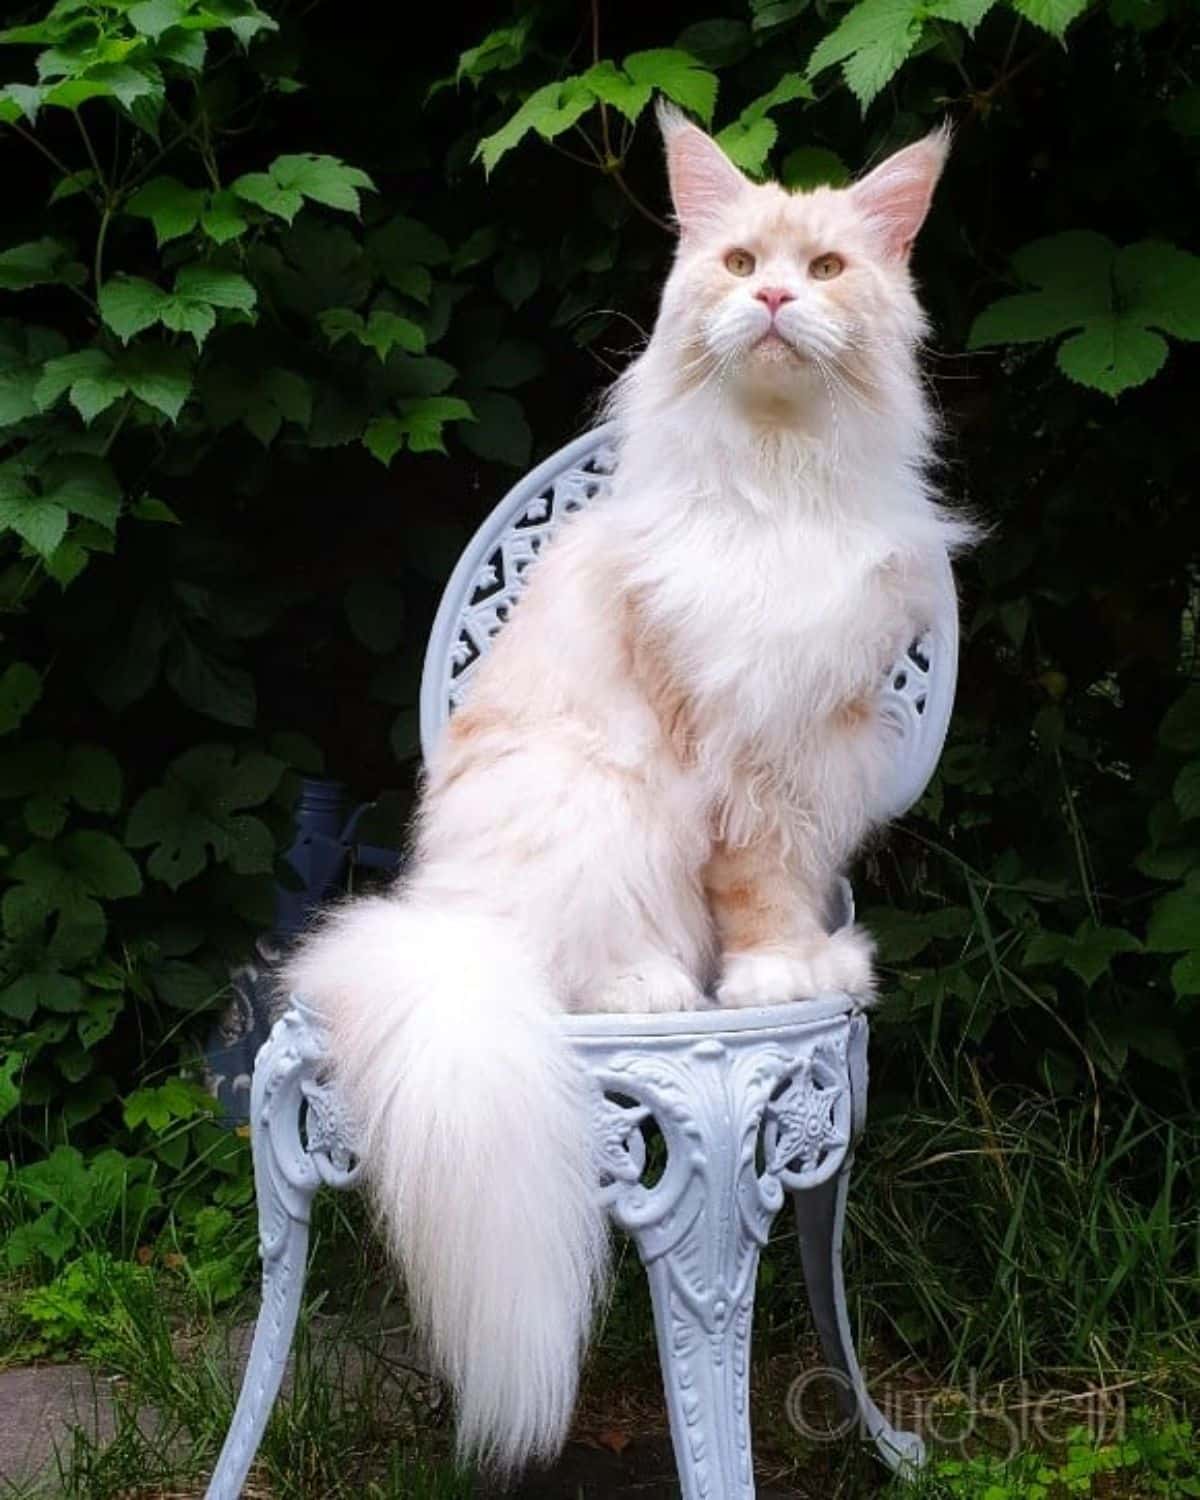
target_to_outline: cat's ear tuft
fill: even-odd
[[[878,227],[889,255],[904,261],[927,214],[935,188],[948,155],[951,138],[949,124],[945,124],[921,140],[893,154],[849,190],[851,198],[868,219]]]
[[[683,236],[701,231],[723,212],[734,198],[746,190],[747,181],[715,141],[686,117],[682,111],[660,99],[657,106],[657,116],[666,149],[670,187],[676,217]]]

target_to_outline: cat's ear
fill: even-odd
[[[906,260],[926,215],[949,151],[950,135],[948,126],[942,126],[923,139],[893,154],[849,190],[852,201],[880,230],[888,254],[897,259]]]
[[[683,236],[701,231],[725,210],[731,201],[747,188],[747,181],[715,141],[687,119],[683,112],[659,100],[656,113],[666,149],[670,187],[676,217]]]

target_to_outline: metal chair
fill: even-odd
[[[759,1251],[786,1196],[792,1198],[813,1319],[845,1407],[893,1470],[912,1472],[925,1458],[919,1435],[895,1430],[870,1399],[855,1354],[844,1295],[841,1247],[853,1146],[866,1121],[868,1020],[860,997],[836,994],[760,1009],[645,1015],[570,1015],[561,1019],[592,1092],[597,1190],[613,1221],[632,1235],[649,1277],[661,1365],[683,1500],[751,1500],[755,1493],[749,1424],[749,1347]],[[261,1235],[263,1303],[237,1409],[206,1497],[233,1500],[241,1491],[284,1374],[304,1285],[310,1205],[319,1187],[350,1188],[361,1171],[350,1126],[338,1096],[319,1019],[296,996],[258,1053],[249,1095]],[[567,514],[602,500],[615,460],[610,430],[601,428],[564,447],[513,488],[476,534],[448,582],[427,650],[421,694],[421,736],[427,754],[519,598],[528,570]],[[921,795],[940,757],[952,705],[957,667],[957,608],[948,560],[940,614],[880,684],[881,707],[896,734],[895,767],[886,812],[897,817]],[[343,825],[335,788],[308,782],[293,860],[305,889],[283,900],[279,937],[295,932],[311,905],[335,887],[354,848],[355,818]],[[648,1133],[656,1128],[665,1143],[665,1168],[652,1182],[646,1176]],[[365,862],[387,868],[399,862],[394,850],[368,850]],[[853,918],[849,886],[844,883],[838,925]]]

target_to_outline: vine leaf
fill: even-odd
[[[1142,945],[1133,934],[1123,929],[1098,926],[1085,918],[1073,935],[1044,931],[1037,933],[1027,945],[1024,956],[1025,963],[1031,965],[1061,962],[1077,974],[1089,990],[1101,975],[1109,970],[1112,960],[1116,955],[1141,951]]]
[[[236,759],[234,747],[223,744],[199,746],[178,757],[169,768],[163,784],[145,792],[131,810],[124,839],[131,848],[151,847],[147,872],[173,889],[202,873],[211,855],[217,862],[228,862],[237,874],[267,873],[271,870],[274,841],[266,825],[244,810],[259,806],[273,794],[286,768],[283,761],[251,749]]]
[[[770,117],[770,112],[782,105],[799,100],[811,101],[815,97],[812,85],[799,73],[786,73],[774,88],[750,104],[734,122],[719,133],[716,139],[733,162],[745,171],[758,175],[765,169],[767,158],[778,137],[778,126]]]
[[[146,345],[132,349],[115,359],[108,352],[95,347],[46,361],[32,394],[37,409],[44,412],[53,406],[64,392],[87,424],[122,396],[131,393],[175,421],[192,388],[192,364],[183,351],[163,346]]]
[[[392,349],[399,348],[409,354],[419,355],[425,353],[425,335],[421,328],[411,320],[386,310],[376,309],[365,321],[362,315],[348,308],[331,308],[321,313],[318,320],[331,345],[335,344],[344,337],[351,336],[359,343],[374,350],[381,362],[385,362]]]
[[[187,235],[199,222],[207,196],[204,191],[190,188],[171,176],[159,176],[150,180],[131,197],[126,206],[131,215],[150,220],[155,230],[157,242],[160,247],[172,239]]]
[[[45,284],[61,284],[80,286],[87,280],[87,274],[83,265],[73,259],[70,248],[57,239],[44,238],[40,240],[22,244],[0,252],[0,290],[18,291]]]
[[[594,65],[582,77],[582,82],[600,101],[614,107],[631,122],[635,122],[651,99],[653,92],[652,84],[637,81],[627,75],[609,58]]]
[[[500,130],[480,141],[474,156],[482,161],[485,171],[489,175],[501,158],[532,130],[548,141],[572,126],[596,103],[596,97],[581,77],[551,82],[535,91]]]
[[[500,160],[532,130],[548,142],[567,130],[599,102],[615,107],[631,122],[639,118],[656,90],[710,124],[715,106],[718,86],[716,75],[690,53],[678,48],[661,48],[630,54],[619,68],[611,59],[599,62],[582,74],[550,82],[530,95],[501,129],[480,141],[474,154],[489,175]]]
[[[400,402],[400,415],[387,415],[374,419],[367,427],[363,435],[363,444],[374,457],[387,466],[405,444],[413,453],[446,452],[443,431],[446,423],[452,421],[476,421],[475,412],[467,402],[457,397],[430,395]]]
[[[172,331],[191,334],[198,349],[216,324],[216,309],[230,309],[250,318],[255,308],[258,296],[252,284],[239,273],[194,262],[179,269],[171,294],[141,277],[121,275],[109,279],[101,288],[98,300],[102,321],[126,344],[137,334],[158,323]]]
[[[835,64],[842,64],[843,77],[864,110],[894,76],[916,48],[929,22],[953,22],[973,31],[993,5],[995,0],[859,0],[834,30],[817,45],[810,59],[807,75],[811,78]]]
[[[1006,297],[984,310],[974,322],[968,341],[969,348],[1048,341],[1070,333],[1057,352],[1058,367],[1072,380],[1113,397],[1154,377],[1164,364],[1170,350],[1163,333],[1185,340],[1200,340],[1200,258],[1168,243],[1148,240],[1118,250],[1107,238],[1091,231],[1073,231],[1035,241],[1016,253],[1012,264],[1019,281],[1037,289]]]
[[[1064,36],[1068,26],[1088,7],[1090,0],[1009,0],[1013,7],[1018,13],[1043,30],[1060,39]]]
[[[231,191],[238,197],[291,224],[306,199],[358,215],[361,209],[360,190],[374,191],[374,184],[366,173],[331,156],[314,154],[294,154],[278,157],[265,172],[244,174],[231,184]]]
[[[637,83],[651,86],[685,109],[697,115],[707,125],[711,125],[716,102],[718,86],[716,75],[691,54],[675,47],[641,52],[628,56],[623,63],[624,72]]]
[[[0,734],[8,734],[17,728],[40,698],[42,690],[42,678],[34,668],[25,662],[14,662],[9,665],[0,677]]]

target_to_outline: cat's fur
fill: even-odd
[[[711,983],[724,1007],[776,1003],[831,989],[870,990],[870,944],[856,928],[826,934],[822,913],[836,875],[877,819],[891,742],[875,701],[884,672],[932,615],[941,558],[969,534],[933,502],[927,477],[933,427],[915,360],[924,325],[906,263],[946,154],[942,133],[902,150],[852,188],[796,194],[747,182],[706,135],[674,113],[662,116],[681,240],[652,339],[613,395],[620,459],[611,495],[570,523],[542,562],[428,766],[413,863],[391,895],[349,902],[308,937],[290,963],[286,983],[326,1014],[341,1085],[360,1123],[368,1174],[419,1321],[457,1395],[460,1447],[508,1470],[559,1449],[569,1425],[581,1355],[606,1264],[606,1233],[593,1175],[586,1090],[554,1018],[561,1010],[676,1010],[698,1006]],[[809,263],[830,252],[845,260],[841,275],[815,281]],[[753,275],[734,276],[725,262],[735,246],[758,257]],[[756,291],[788,291],[769,338],[772,315]]]

